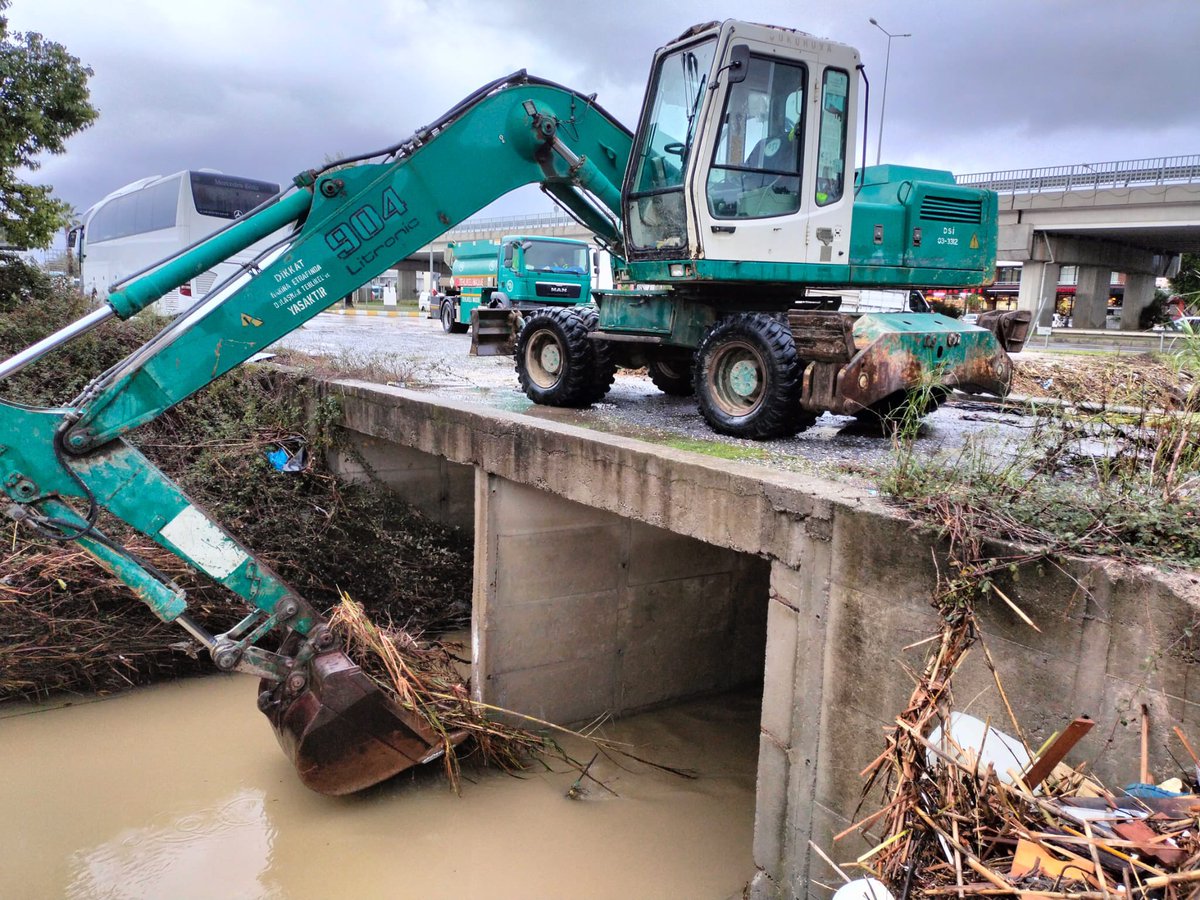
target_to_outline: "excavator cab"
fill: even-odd
[[[701,259],[745,263],[818,263],[848,266],[853,180],[854,136],[849,124],[856,110],[858,53],[853,48],[787,29],[729,21],[695,27],[656,53],[623,194],[627,260],[633,263],[667,260],[681,264],[666,277],[688,276],[686,261]]]

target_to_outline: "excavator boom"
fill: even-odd
[[[126,434],[193,394],[505,193],[537,182],[615,250],[620,248],[618,187],[629,155],[632,136],[589,97],[520,72],[479,89],[434,123],[393,147],[300,174],[292,188],[231,226],[109,292],[107,306],[0,365],[0,380],[110,317],[129,318],[171,290],[268,236],[276,239],[254,263],[174,320],[144,346],[90,383],[81,395],[64,408],[39,410],[0,401],[0,485],[8,514],[43,538],[77,542],[126,583],[161,620],[176,622],[206,646],[219,668],[261,676],[260,705],[307,785],[326,794],[357,791],[449,749],[462,735],[435,735],[418,716],[386,698],[337,647],[321,616],[124,439]],[[242,597],[253,611],[225,634],[210,634],[188,615],[185,592],[101,531],[96,522],[102,507]],[[272,629],[285,633],[279,651],[271,652],[256,645]]]

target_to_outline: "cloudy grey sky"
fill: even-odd
[[[635,125],[652,51],[694,23],[731,16],[796,28],[858,47],[873,85],[869,158],[873,163],[887,39],[867,19],[913,37],[893,39],[883,149],[884,160],[948,168],[960,172],[1200,153],[1200,3],[1195,0],[789,0],[676,0],[351,0],[339,4],[312,0],[16,0],[8,12],[12,30],[36,30],[61,43],[95,71],[91,94],[102,115],[94,126],[71,140],[66,156],[48,158],[35,176],[81,210],[113,189],[140,177],[202,167],[283,182],[330,156],[372,150],[406,136],[482,83],[520,68],[591,94],[631,128]],[[552,203],[535,191],[503,199],[490,212],[548,212]]]

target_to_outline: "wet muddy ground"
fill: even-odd
[[[302,788],[255,705],[256,681],[246,676],[214,676],[141,689],[103,701],[0,708],[0,898],[231,898],[422,897],[725,898],[738,895],[753,873],[751,852],[760,698],[752,694],[725,695],[623,720],[605,727],[605,736],[636,743],[640,754],[698,773],[693,781],[633,763],[621,768],[602,758],[591,769],[617,796],[593,785],[580,801],[565,797],[578,775],[559,764],[557,773],[534,769],[519,778],[494,771],[475,771],[456,798],[436,766],[349,798],[324,798]],[[588,744],[571,741],[575,756],[592,757]]]
[[[891,457],[892,443],[876,431],[862,428],[851,418],[825,414],[814,426],[792,439],[758,442],[720,436],[711,431],[698,412],[694,399],[665,396],[645,376],[621,371],[605,400],[584,411],[534,406],[518,388],[512,357],[470,357],[470,335],[447,335],[437,321],[420,318],[347,317],[323,315],[282,340],[280,345],[309,353],[324,354],[348,364],[385,362],[395,373],[399,384],[453,400],[470,402],[730,459],[833,476],[884,464]],[[917,445],[922,453],[959,453],[972,439],[983,438],[994,453],[1025,439],[1034,419],[987,404],[952,402],[926,417]]]

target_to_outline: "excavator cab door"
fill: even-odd
[[[628,259],[633,260],[664,258],[678,259],[690,256],[687,187],[687,179],[708,98],[708,85],[718,46],[717,35],[710,31],[699,38],[658,50],[623,190]]]

